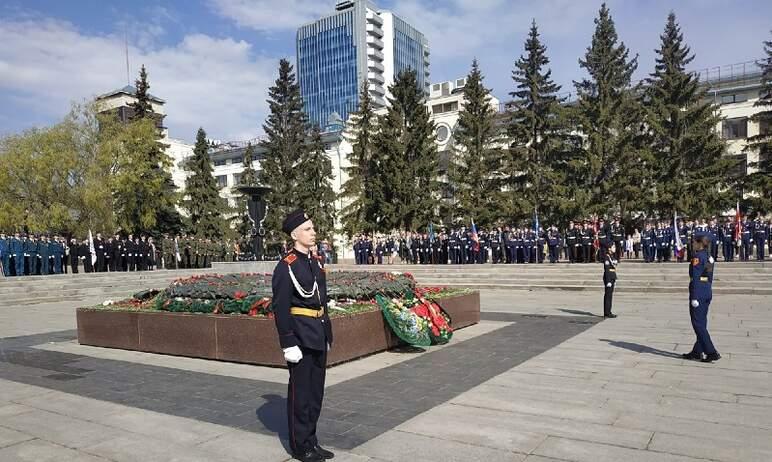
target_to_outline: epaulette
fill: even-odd
[[[289,265],[290,265],[297,260],[297,256],[293,253],[289,253],[283,260]]]

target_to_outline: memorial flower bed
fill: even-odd
[[[408,344],[420,346],[446,343],[452,336],[451,319],[436,303],[436,299],[468,293],[468,290],[436,287],[417,288],[413,277],[409,273],[341,272],[327,273],[329,315],[333,318],[380,310],[395,334]],[[101,308],[109,310],[139,310],[236,315],[273,318],[271,303],[271,274],[253,273],[219,275],[215,274],[198,275],[176,280],[163,290],[145,290],[126,300],[105,302]]]

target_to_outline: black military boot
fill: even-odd
[[[323,462],[324,458],[313,448],[306,451],[302,452],[294,452],[292,457],[302,462]]]
[[[721,356],[718,352],[710,354],[706,354],[706,358],[700,360],[703,362],[707,362],[710,363],[714,361],[718,361],[721,357]]]
[[[324,459],[333,459],[334,457],[334,453],[321,447],[321,446],[317,444],[314,448],[314,449],[317,453],[319,455]]]
[[[686,353],[682,354],[682,358],[688,360],[701,361],[702,359],[702,354],[695,353],[693,352],[688,352],[690,353]]]

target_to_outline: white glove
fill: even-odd
[[[327,343],[327,351],[330,351],[331,348],[330,343]]]
[[[612,287],[613,284],[610,282],[606,284],[606,287]]]
[[[691,305],[693,308],[697,308],[699,306],[699,302],[696,300],[691,300]]]
[[[287,348],[283,349],[284,355],[286,361],[292,363],[298,363],[302,359],[303,355],[299,347],[297,346]]]

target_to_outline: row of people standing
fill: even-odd
[[[755,253],[757,260],[765,260],[765,246],[772,253],[771,222],[745,220],[739,233],[735,234],[735,223],[729,219],[721,226],[717,226],[716,219],[684,222],[680,219],[674,228],[671,221],[647,222],[642,233],[637,229],[628,235],[618,216],[607,223],[604,219],[571,221],[562,233],[554,226],[537,230],[527,227],[503,227],[475,232],[463,226],[446,233],[444,229],[436,236],[429,233],[404,232],[370,238],[366,233],[354,236],[353,249],[356,264],[393,264],[398,258],[400,262],[414,264],[435,264],[528,263],[559,262],[580,263],[603,262],[606,251],[613,243],[615,249],[613,257],[617,260],[642,255],[644,262],[688,261],[691,257],[691,239],[695,232],[703,232],[713,244],[710,250],[716,259],[721,248],[726,261],[733,261],[738,253],[745,262]]]
[[[10,235],[0,232],[0,262],[3,276],[42,275],[87,272],[145,271],[159,269],[206,268],[216,261],[237,261],[240,254],[240,244],[226,240],[218,242],[212,240],[183,235],[172,238],[166,235],[157,243],[152,236],[116,235],[105,239],[100,232],[91,239],[80,240],[72,238],[68,241],[64,236],[17,233]]]

